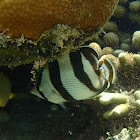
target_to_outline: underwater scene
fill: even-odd
[[[140,140],[140,0],[0,0],[0,140]]]

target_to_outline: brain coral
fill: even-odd
[[[41,34],[43,31],[50,28],[56,24],[60,23],[64,24],[71,25],[76,28],[84,29],[91,28],[89,27],[94,28],[103,26],[106,21],[108,21],[114,11],[115,8],[118,2],[118,0],[0,0],[0,31],[4,30],[9,29],[9,33],[11,33],[15,38],[20,37],[22,33],[24,34],[25,38],[33,39],[37,39]]]

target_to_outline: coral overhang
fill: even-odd
[[[25,38],[32,39],[36,39],[40,36],[42,32],[52,27],[57,24],[63,24],[70,25],[76,28],[82,29],[84,30],[90,28],[95,28],[102,27],[106,21],[108,21],[111,16],[113,13],[116,6],[118,2],[118,0],[7,0],[1,0],[0,3],[0,31],[4,30],[9,29],[9,33],[11,33],[13,37],[17,38],[24,34]]]

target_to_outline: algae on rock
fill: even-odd
[[[32,63],[35,61],[44,60],[46,61],[54,59],[58,53],[60,53],[64,49],[68,47],[72,47],[78,48],[76,47],[80,46],[85,43],[85,42],[97,37],[97,36],[101,30],[100,28],[94,29],[89,29],[86,31],[78,30],[67,25],[59,24],[56,25],[50,29],[45,31],[37,41],[28,40],[24,38],[24,35],[20,36],[22,37],[18,39],[14,39],[9,35],[5,35],[5,31],[1,33],[0,34],[0,66],[17,67],[15,66],[22,65]]]

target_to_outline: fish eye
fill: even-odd
[[[95,70],[95,72],[99,77],[100,73],[100,70]]]

